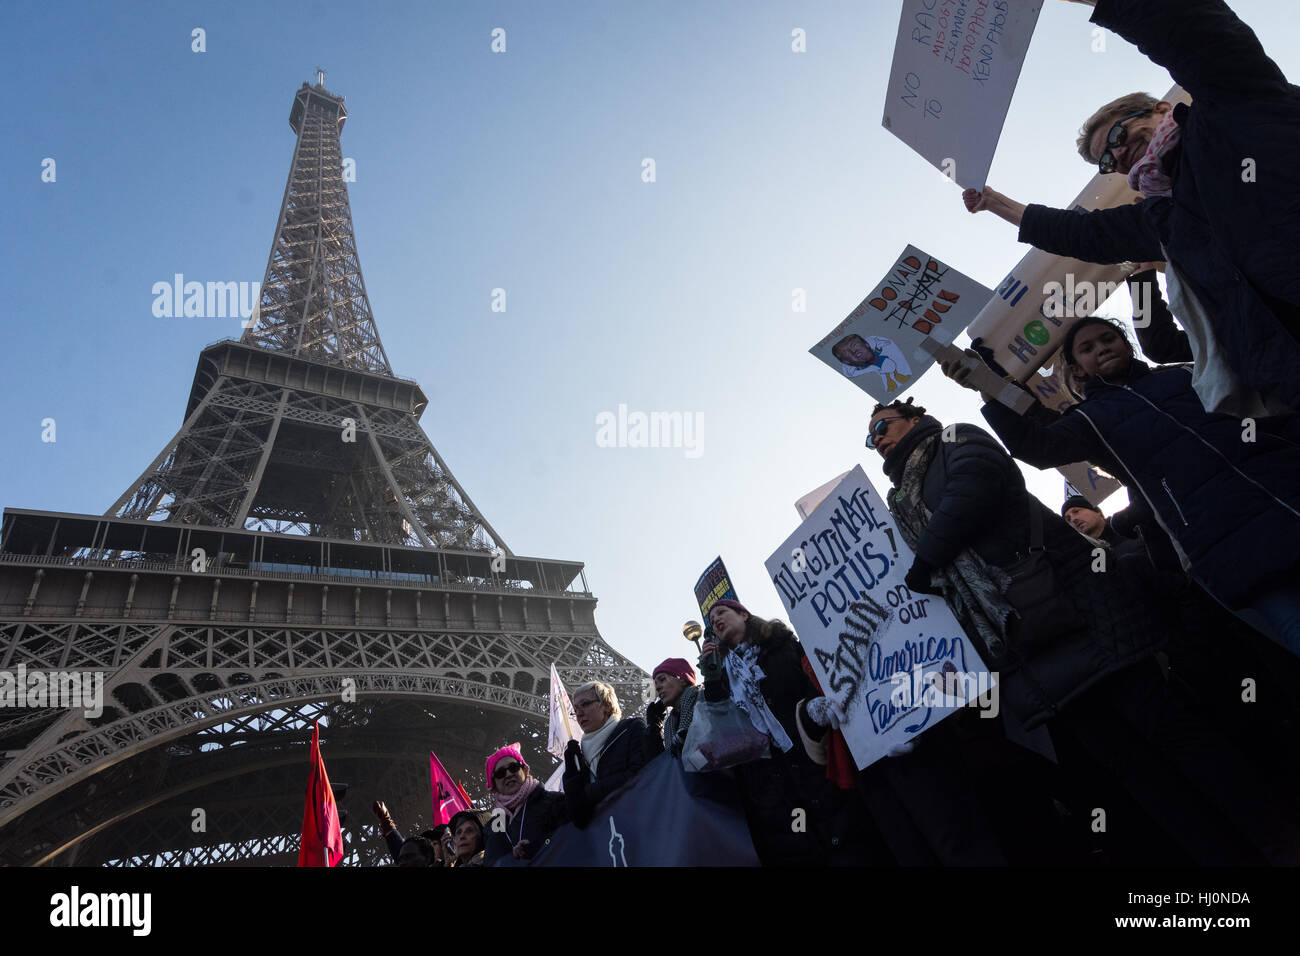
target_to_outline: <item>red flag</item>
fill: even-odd
[[[334,796],[320,751],[318,726],[314,721],[311,746],[311,769],[305,798],[303,823],[298,866],[338,866],[344,854],[339,817]]]
[[[433,797],[433,826],[449,823],[452,816],[457,812],[470,808],[470,802],[463,789],[449,774],[431,749],[430,758],[431,789]]]

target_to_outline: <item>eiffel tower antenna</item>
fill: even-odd
[[[324,79],[325,73],[324,69],[317,67],[316,72],[317,77],[316,86],[322,88],[324,87]]]
[[[427,752],[432,748],[457,778],[474,775],[491,749],[517,739],[543,767],[551,662],[567,684],[606,680],[630,708],[641,703],[645,673],[602,641],[581,562],[524,557],[509,551],[419,426],[428,399],[417,382],[395,376],[377,332],[360,267],[341,156],[344,99],[325,90],[319,68],[316,85],[301,84],[288,116],[296,141],[257,308],[243,335],[202,349],[179,430],[103,516],[6,509],[0,527],[0,669],[102,675],[101,708],[0,707],[0,864],[181,865],[296,862],[307,739],[318,718],[333,780],[348,781],[355,793],[380,795],[411,830],[430,807]],[[377,861],[387,852],[361,810],[347,824],[350,860]]]

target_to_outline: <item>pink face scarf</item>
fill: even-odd
[[[1181,128],[1174,116],[1172,110],[1156,128],[1145,155],[1129,170],[1128,185],[1147,197],[1160,196],[1170,196],[1172,192],[1172,181],[1164,170],[1161,160],[1167,153],[1178,145],[1181,135]]]

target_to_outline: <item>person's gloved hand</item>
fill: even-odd
[[[912,592],[917,593],[937,595],[942,594],[941,590],[932,585],[931,580],[933,569],[929,564],[918,557],[914,561],[905,578],[905,584]]]
[[[821,726],[836,729],[840,728],[845,716],[838,702],[830,698],[823,696],[809,700],[806,705],[806,712],[811,720]]]
[[[585,770],[586,762],[581,749],[580,741],[571,739],[568,743],[565,750],[565,777],[573,775],[582,775]]]
[[[973,390],[979,389],[970,379],[973,369],[963,362],[963,358],[949,358],[940,362],[942,373],[961,387]],[[980,357],[973,351],[968,349],[963,352],[963,357]]]
[[[898,757],[912,752],[915,746],[913,741],[909,740],[898,744],[888,750],[887,757]]]
[[[703,645],[703,652],[696,666],[706,685],[717,683],[721,678],[723,668],[721,655],[718,650],[718,645],[711,640]]]
[[[395,824],[384,802],[376,800],[372,805],[372,811],[378,819],[381,836],[385,836],[395,829]]]
[[[648,725],[655,726],[660,725],[664,721],[667,707],[661,699],[656,698],[647,705],[646,712],[646,721]]]

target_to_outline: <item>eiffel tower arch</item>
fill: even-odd
[[[428,750],[475,790],[485,755],[498,745],[519,740],[539,773],[553,765],[544,752],[550,664],[568,685],[598,678],[612,684],[629,708],[642,703],[647,674],[602,641],[581,562],[525,557],[510,550],[470,498],[418,424],[428,399],[416,382],[394,376],[374,323],[359,263],[339,146],[347,109],[319,76],[296,92],[289,120],[297,140],[257,309],[241,339],[202,349],[180,428],[104,516],[6,509],[0,529],[0,671],[103,675],[102,711],[34,706],[0,708],[0,864],[209,865],[295,863],[311,721],[317,720],[332,781],[347,784],[349,862],[376,862],[386,856],[367,806],[383,798],[408,832],[429,822]]]

